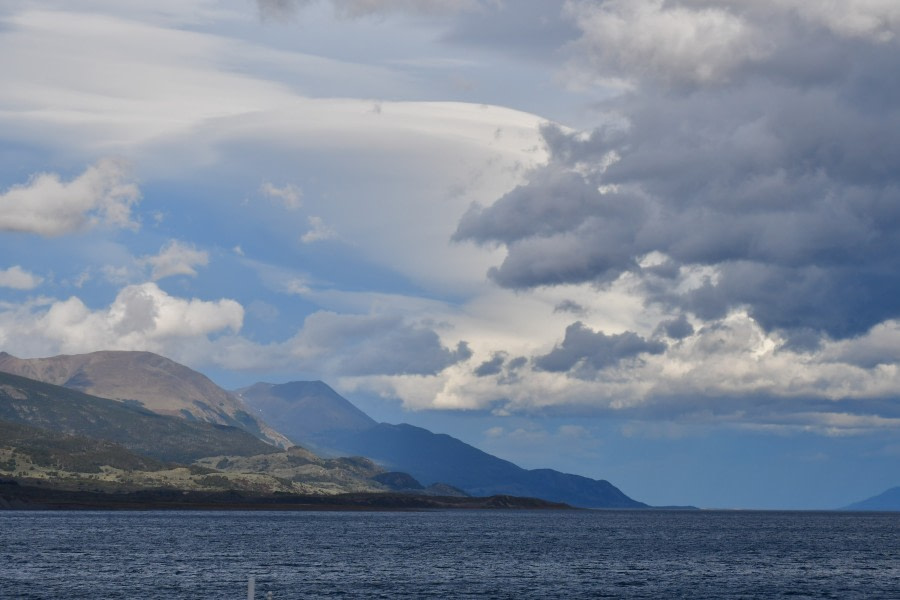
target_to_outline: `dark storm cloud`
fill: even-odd
[[[668,320],[661,322],[657,328],[657,334],[663,334],[672,339],[679,340],[686,338],[694,333],[694,327],[687,319],[685,315],[681,315],[680,318]]]
[[[575,47],[589,55],[577,65],[590,77],[627,77],[634,89],[602,104],[602,109],[620,117],[585,135],[548,125],[543,132],[551,160],[531,173],[525,182],[489,206],[474,205],[460,220],[454,239],[506,247],[507,258],[488,274],[498,285],[515,289],[580,282],[602,285],[629,271],[643,277],[647,299],[709,320],[744,306],[765,329],[783,331],[801,341],[817,331],[838,339],[857,335],[886,319],[900,316],[900,119],[900,82],[885,74],[900,71],[900,36],[849,28],[833,14],[804,5],[794,17],[776,3],[760,3],[755,10],[729,2],[640,2],[648,10],[631,14],[628,2],[573,3],[585,38]],[[648,62],[639,64],[600,36],[615,10],[634,21],[614,21],[623,27],[662,32],[658,41],[623,39]],[[716,275],[691,289],[676,285],[692,267],[713,267]],[[703,44],[706,21],[730,25],[735,39]],[[664,27],[673,22],[693,26],[694,37],[680,39]],[[651,252],[663,253],[667,263],[643,269],[637,265]],[[697,48],[666,48],[669,39]],[[765,40],[751,52],[740,42]]]
[[[510,360],[507,365],[508,371],[515,371],[527,365],[528,360],[525,356],[521,356]]]
[[[474,374],[479,377],[484,377],[499,374],[501,371],[507,356],[506,353],[498,352],[493,355],[492,358],[482,363],[475,369]]]
[[[623,271],[635,268],[637,264],[630,250],[636,242],[633,237],[637,224],[644,220],[642,203],[636,199],[617,194],[600,194],[594,181],[583,176],[551,165],[533,173],[527,185],[519,186],[489,207],[474,206],[463,216],[453,237],[455,241],[472,240],[484,244],[501,243],[509,248],[508,257],[501,266],[491,270],[490,277],[504,287],[520,288],[616,278]]]
[[[537,369],[554,372],[567,372],[576,371],[580,374],[595,372],[615,365],[624,360],[634,358],[642,354],[662,354],[667,347],[663,342],[647,340],[633,332],[629,331],[620,334],[608,335],[601,331],[595,332],[579,321],[568,326],[566,330],[564,340],[549,353],[535,358],[534,362]]]
[[[554,313],[570,313],[578,315],[582,315],[586,314],[587,310],[583,305],[571,300],[563,300],[554,307]]]

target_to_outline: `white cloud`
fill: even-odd
[[[79,153],[110,153],[134,155],[140,150],[134,146],[190,129],[199,122],[269,107],[287,98],[286,87],[234,72],[221,63],[236,62],[243,48],[245,58],[253,53],[251,45],[194,32],[109,15],[64,11],[25,11],[6,20],[0,34],[0,69],[4,74],[4,85],[0,91],[1,120],[6,139],[51,140],[56,147],[65,146]]]
[[[551,345],[527,347],[537,339],[536,332],[519,340],[518,352],[511,352],[495,374],[478,376],[477,367],[492,356],[486,349],[516,348],[514,339],[463,328],[452,333],[467,336],[475,353],[470,360],[451,365],[435,375],[378,376],[343,378],[341,385],[400,399],[409,410],[489,410],[498,415],[520,415],[549,410],[567,414],[615,415],[639,423],[663,423],[788,429],[830,435],[853,434],[900,426],[896,411],[889,406],[900,382],[896,345],[898,324],[877,326],[867,339],[827,343],[818,353],[797,351],[784,347],[784,340],[766,332],[744,313],[735,313],[724,319],[706,323],[659,355],[643,355],[639,362],[608,367],[589,378],[537,370],[534,359],[551,349]],[[560,435],[579,435],[578,430],[560,430]],[[887,350],[881,362],[870,358]],[[447,314],[452,326],[461,320]],[[597,294],[594,301],[602,305],[603,294]],[[831,413],[846,415],[841,418],[828,417]],[[556,343],[564,336],[560,329]]]
[[[804,0],[781,0],[777,2],[769,0],[774,7],[793,10],[803,18],[811,22],[825,26],[839,35],[850,37],[869,38],[879,42],[885,42],[895,39],[900,31],[900,4],[893,0],[848,0],[824,2],[811,2]]]
[[[9,307],[0,314],[0,343],[24,356],[49,355],[59,353],[80,353],[106,349],[125,350],[147,350],[178,357],[180,345],[220,332],[241,330],[244,313],[242,306],[235,301],[227,299],[212,301],[179,298],[169,295],[152,282],[124,287],[106,309],[92,310],[80,299],[73,296],[66,300],[42,300],[16,307]]]
[[[232,20],[240,16],[238,12],[227,8],[221,0],[131,0],[126,3],[115,0],[79,0],[78,6],[96,13],[115,14],[139,19],[143,21],[172,25],[183,25],[207,23],[211,21]],[[41,0],[40,5],[41,9],[67,10],[72,8],[73,4],[70,0]]]
[[[337,233],[330,227],[326,225],[321,217],[315,216],[308,217],[310,229],[301,236],[301,241],[306,244],[329,239],[337,238]]]
[[[123,162],[111,159],[103,159],[86,169],[84,173],[68,182],[62,181],[58,175],[53,173],[40,173],[33,176],[28,183],[14,186],[0,195],[0,231],[27,232],[49,237],[62,235],[101,226],[136,228],[137,224],[131,218],[131,208],[140,198],[138,186],[128,178],[128,170]]]
[[[289,210],[296,210],[302,206],[302,191],[295,185],[289,184],[279,187],[269,182],[264,182],[260,187],[260,193],[269,198],[277,200],[282,203],[285,208]]]
[[[565,13],[582,32],[581,38],[571,46],[574,55],[570,70],[575,79],[593,79],[599,83],[615,84],[618,78],[631,83],[641,79],[657,80],[669,84],[713,84],[728,81],[734,72],[750,64],[778,56],[778,49],[790,47],[795,38],[818,28],[842,38],[854,38],[880,43],[894,42],[900,33],[900,4],[892,0],[846,0],[813,2],[805,0],[609,0],[600,3],[583,0],[566,0]],[[806,31],[798,34],[797,25]]]
[[[172,27],[168,20],[147,18],[145,11],[111,10],[107,13],[79,11],[66,2],[63,10],[20,10],[2,21],[0,32],[0,70],[4,75],[4,85],[0,89],[0,123],[5,139],[51,145],[79,156],[113,153],[140,157],[140,167],[146,171],[148,158],[161,163],[158,168],[170,174],[174,168],[216,160],[214,152],[163,154],[148,151],[148,147],[176,136],[193,134],[196,127],[222,119],[253,114],[293,103],[297,89],[313,91],[317,96],[351,96],[366,88],[366,97],[393,95],[411,87],[406,77],[381,66],[329,59],[314,54],[278,49],[238,38],[242,32],[252,39],[259,31],[246,31],[248,15],[242,15],[245,28],[233,36],[192,31],[189,27]],[[182,15],[187,23],[193,22],[189,15]]]
[[[194,246],[171,240],[162,247],[158,255],[144,257],[138,261],[152,267],[151,279],[156,280],[175,275],[197,276],[197,272],[194,267],[207,265],[209,261],[209,256],[207,252],[199,250]]]
[[[666,3],[661,0],[615,0],[599,3],[570,0],[564,9],[582,31],[582,36],[574,47],[580,69],[598,74],[600,79],[617,75],[626,79],[638,75],[648,75],[674,83],[707,83],[726,78],[733,68],[766,54],[765,38],[736,14],[722,7],[709,4],[695,8],[677,3]]]
[[[42,278],[24,270],[20,266],[16,265],[4,270],[0,270],[0,287],[4,287],[22,290],[30,290],[35,288],[43,282]]]

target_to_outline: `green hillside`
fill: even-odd
[[[130,471],[156,471],[165,469],[170,466],[161,461],[137,454],[116,443],[45,430],[30,426],[6,421],[0,421],[0,449],[14,449],[15,454],[27,456],[31,464],[48,469],[72,472],[89,473],[100,473],[103,466]],[[13,475],[19,474],[25,476],[30,474],[17,472],[14,458],[5,458],[0,465],[0,471],[5,471]]]
[[[26,425],[60,433],[73,434],[120,444],[130,450],[159,460],[187,463],[201,457],[226,455],[247,456],[278,452],[280,449],[263,442],[249,433],[239,428],[160,415],[136,405],[95,397],[70,389],[0,372],[0,420]]]

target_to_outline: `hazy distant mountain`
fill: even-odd
[[[844,508],[843,510],[860,511],[900,511],[900,487],[894,487],[880,494],[862,501],[854,503]]]
[[[239,455],[246,456],[277,452],[281,449],[266,443],[241,428],[185,419],[157,414],[137,405],[96,397],[74,390],[6,373],[0,372],[0,419],[60,433],[83,436],[117,443],[132,451],[161,460],[187,463],[201,457],[224,455]]]
[[[237,396],[246,402],[245,395],[253,399],[253,407],[268,423],[280,422],[279,431],[292,440],[305,439],[324,431],[358,431],[370,428],[376,425],[375,421],[324,383],[320,381],[301,381],[278,385],[260,383],[235,391]],[[302,415],[315,415],[315,419],[305,419]]]
[[[219,387],[202,374],[161,356],[147,352],[102,351],[87,354],[58,356],[46,358],[20,359],[5,352],[0,353],[0,371],[84,392],[90,395],[137,404],[155,413],[180,417],[185,419],[239,427],[268,442],[284,447],[290,445],[289,441],[248,412],[242,402],[235,396]]]
[[[370,418],[359,418],[361,411],[322,382],[296,382],[282,385],[260,384],[239,391],[246,405],[259,411],[259,415],[297,443],[337,454],[357,454],[371,458],[388,469],[408,473],[425,485],[440,482],[446,483],[478,496],[500,494],[535,497],[584,507],[637,508],[647,506],[628,497],[609,482],[563,473],[549,469],[526,470],[512,463],[489,454],[448,435],[433,433],[425,429],[408,425],[375,424]],[[342,429],[335,425],[343,422],[352,424]]]

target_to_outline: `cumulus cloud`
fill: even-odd
[[[504,287],[523,288],[616,277],[623,272],[637,267],[637,259],[629,250],[634,244],[635,224],[642,219],[643,206],[639,199],[612,192],[602,193],[595,182],[573,169],[560,168],[553,164],[534,170],[526,184],[519,186],[488,207],[473,205],[462,218],[453,237],[457,241],[471,240],[484,244],[504,244],[509,250],[505,263],[489,272],[490,277]]]
[[[0,195],[0,231],[33,233],[47,237],[58,236],[102,226],[136,229],[137,225],[131,218],[131,209],[140,199],[139,187],[129,178],[127,167],[123,162],[111,159],[103,159],[88,168],[80,175],[69,181],[63,181],[57,173],[41,173],[33,175],[27,183],[13,186]]]
[[[830,45],[821,34],[847,40],[858,39],[883,45],[895,41],[900,28],[900,8],[889,0],[844,0],[840,2],[808,2],[804,0],[759,0],[752,2],[732,0],[609,0],[603,2],[567,0],[564,13],[580,31],[580,37],[569,45],[573,58],[568,68],[577,78],[607,82],[619,79],[633,86],[649,79],[670,86],[717,85],[732,79],[755,75],[776,65],[800,65],[810,57],[802,48],[813,48],[825,62],[831,60]]]
[[[900,150],[894,142],[900,135],[900,84],[882,75],[900,68],[894,3],[849,1],[841,12],[836,3],[733,2],[729,0],[641,1],[567,4],[568,14],[582,26],[583,38],[577,47],[587,62],[579,66],[593,78],[628,78],[632,88],[602,103],[607,118],[600,127],[585,133],[548,125],[542,134],[551,160],[529,173],[525,182],[489,205],[474,204],[461,219],[453,239],[504,248],[507,256],[487,274],[499,285],[518,290],[585,283],[603,289],[623,277],[635,278],[643,302],[705,321],[715,321],[744,308],[766,332],[778,332],[798,348],[813,348],[825,338],[849,339],[900,313],[900,217],[895,200],[900,188]],[[628,39],[616,46],[617,22]],[[844,12],[854,25],[837,23]]]
[[[573,45],[574,53],[585,60],[579,67],[608,79],[617,78],[630,79],[636,76],[652,76],[670,83],[707,83],[726,78],[732,69],[767,54],[766,38],[725,6],[717,6],[713,3],[667,2],[660,0],[609,0],[601,3],[572,0],[566,4],[566,11],[583,33]]]
[[[197,272],[194,267],[208,265],[209,257],[207,252],[199,250],[195,247],[172,239],[161,248],[159,254],[142,258],[139,262],[151,267],[152,271],[151,276],[154,281],[174,275],[196,276]]]
[[[26,271],[17,265],[0,271],[0,287],[4,287],[21,290],[30,290],[35,288],[42,283],[43,278]]]
[[[660,341],[647,340],[632,331],[627,331],[620,334],[608,335],[601,331],[595,332],[579,321],[568,326],[563,341],[548,354],[536,357],[535,364],[539,369],[554,372],[573,372],[574,374],[592,376],[598,371],[616,365],[624,360],[635,358],[642,354],[662,354],[668,346]]]
[[[848,37],[868,38],[880,42],[893,41],[900,32],[900,5],[890,0],[845,0],[841,2],[805,2],[801,0],[789,0],[782,4],[792,9],[802,18],[811,22],[821,24],[837,34]]]
[[[288,210],[294,210],[302,207],[302,191],[296,186],[292,184],[287,184],[280,187],[268,182],[264,182],[260,187],[260,193],[269,198],[277,200]]]
[[[662,421],[691,425],[813,432],[826,435],[856,435],[884,428],[897,429],[900,412],[895,391],[900,382],[896,345],[899,330],[896,322],[853,340],[827,342],[815,353],[785,348],[780,337],[767,333],[745,313],[733,313],[724,319],[704,325],[672,345],[628,331],[611,335],[575,322],[567,328],[565,338],[549,352],[535,354],[529,361],[518,359],[515,377],[484,377],[466,365],[451,367],[439,377],[416,380],[382,380],[379,391],[401,397],[411,406],[490,410],[495,414],[601,415],[645,423]],[[496,356],[480,365],[488,372],[497,371]],[[510,373],[513,361],[507,360],[500,371]]]
[[[22,355],[47,355],[57,353],[77,353],[108,349],[131,350],[149,350],[177,356],[176,349],[180,343],[226,331],[236,332],[241,329],[244,313],[242,306],[234,300],[205,301],[198,299],[184,299],[169,295],[153,282],[124,287],[107,308],[92,310],[80,299],[74,296],[66,300],[46,300],[13,308],[0,313],[0,341],[7,347],[19,349]]]

